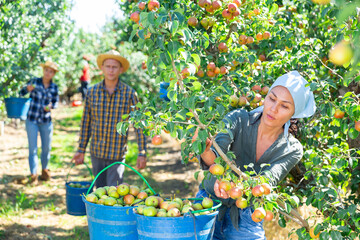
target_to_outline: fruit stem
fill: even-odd
[[[238,168],[232,163],[221,149],[217,143],[216,142],[214,137],[209,133],[209,136],[212,142],[214,147],[217,151],[218,153],[221,157],[232,170],[241,177],[246,180],[250,178]]]

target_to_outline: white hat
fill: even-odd
[[[295,106],[295,112],[292,118],[300,118],[309,117],[313,115],[316,111],[316,107],[314,97],[312,92],[309,86],[306,86],[308,83],[299,73],[298,71],[291,71],[286,74],[279,77],[273,84],[270,88],[269,91],[277,86],[281,86],[286,87],[289,91],[293,99]]]
[[[281,86],[286,87],[289,91],[293,99],[295,106],[295,112],[292,118],[300,118],[309,117],[313,115],[316,111],[316,107],[315,103],[314,96],[309,86],[306,86],[308,83],[299,73],[298,71],[291,71],[279,77],[273,84],[270,88],[269,91],[277,86]],[[284,131],[284,135],[288,137],[288,131],[290,124],[290,120],[285,125]],[[255,109],[251,112],[263,112],[263,106]]]

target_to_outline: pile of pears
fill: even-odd
[[[109,186],[101,187],[97,188],[94,192],[87,194],[85,197],[87,201],[93,203],[101,205],[111,206],[118,207],[124,207],[135,206],[141,202],[144,202],[147,197],[154,194],[149,188],[143,189],[135,185],[130,185],[126,183],[123,183],[117,186]]]
[[[193,214],[196,215],[201,215],[210,214],[214,210],[210,210],[213,206],[213,200],[207,197],[202,199],[201,201],[191,201],[188,199],[183,200],[179,198],[175,198],[171,200],[165,200],[161,197],[157,196],[149,196],[144,203],[139,204],[136,208],[136,213],[146,216],[151,217],[179,217],[184,215],[187,213],[198,210],[209,209],[209,210]]]

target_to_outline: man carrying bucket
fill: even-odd
[[[136,93],[133,89],[118,79],[120,74],[124,73],[129,68],[129,64],[128,60],[121,56],[119,52],[112,50],[97,57],[97,63],[104,75],[104,80],[90,88],[85,98],[84,111],[81,123],[79,142],[79,148],[72,160],[77,164],[83,164],[86,147],[91,136],[90,152],[94,176],[96,176],[100,171],[114,162],[119,161],[124,161],[125,154],[127,146],[127,135],[123,136],[117,133],[116,126],[118,122],[122,121],[122,116],[131,112],[135,107],[138,101]],[[116,185],[121,184],[124,170],[124,165],[114,165],[103,173],[99,175],[95,184],[98,187]],[[137,160],[137,168],[142,169],[146,167],[146,139],[141,129],[136,129],[137,139],[139,150],[139,154]]]

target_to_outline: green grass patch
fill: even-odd
[[[52,142],[53,142],[52,153],[51,151],[50,167],[56,169],[61,168],[66,166],[66,165],[71,159],[75,153],[78,143],[78,132],[73,130],[75,128],[80,131],[80,125],[83,109],[81,108],[69,108],[67,112],[69,117],[57,121],[56,124]]]
[[[86,227],[82,227],[76,226],[70,231],[71,235],[71,238],[74,239],[89,239],[89,235],[88,228]]]
[[[69,115],[70,116],[66,118],[58,121],[57,122],[61,127],[65,127],[66,128],[80,126],[81,119],[82,117],[83,109],[82,107],[80,108],[69,108],[67,112]]]
[[[7,199],[9,200],[0,199],[0,217],[7,216],[22,215],[23,211],[23,210],[31,208],[33,208],[34,205],[37,197],[35,196],[32,198],[30,198],[24,193],[19,190],[16,195],[14,199]]]

